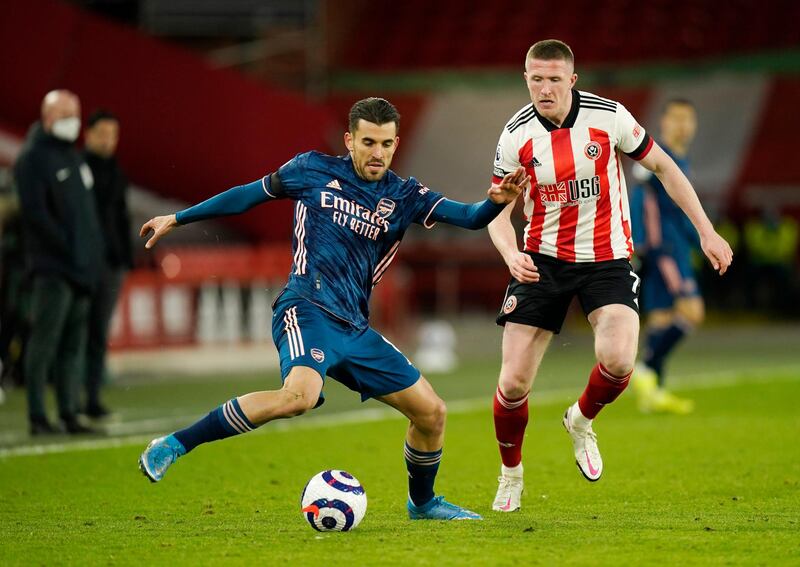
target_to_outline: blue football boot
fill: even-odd
[[[473,512],[453,504],[446,501],[443,496],[437,496],[423,506],[416,506],[409,500],[407,503],[409,518],[413,520],[423,519],[442,520],[482,520],[481,516]]]
[[[150,442],[139,458],[139,467],[143,474],[148,477],[151,482],[157,482],[162,479],[166,471],[178,458],[186,453],[184,446],[171,434],[168,436],[157,438]]]

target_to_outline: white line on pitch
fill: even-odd
[[[144,444],[153,438],[152,434],[145,434],[141,432],[158,430],[167,431],[191,423],[198,415],[194,415],[134,421],[108,427],[120,437],[82,440],[65,443],[53,443],[21,446],[0,450],[0,458],[107,449]],[[348,424],[365,423],[404,418],[400,413],[390,407],[374,407],[290,420],[277,420],[255,431],[262,434],[301,429],[317,429]],[[780,378],[758,376],[758,370],[726,371],[688,375],[674,382],[680,386],[680,390],[697,390],[729,386],[744,382],[759,382],[768,383],[797,381],[800,377],[800,366],[793,365],[766,369],[771,373],[788,373]],[[547,390],[534,394],[530,403],[535,406],[542,406],[561,401],[567,402],[573,400],[579,388],[574,387],[569,389]],[[482,397],[448,402],[448,414],[459,414],[491,408],[491,398]]]

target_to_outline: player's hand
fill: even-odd
[[[534,283],[539,281],[540,277],[538,270],[530,255],[517,251],[507,262],[508,267],[512,276],[518,281],[522,283]]]
[[[732,262],[733,254],[732,250],[728,242],[714,231],[709,235],[701,237],[701,248],[715,270],[721,275],[725,273]]]
[[[521,165],[512,173],[506,174],[499,184],[492,184],[490,188],[487,192],[488,197],[494,204],[507,204],[514,201],[528,184],[531,178],[526,171]]]
[[[151,230],[154,232],[145,245],[146,250],[152,248],[157,242],[161,238],[178,226],[175,213],[170,215],[158,216],[153,218],[142,225],[140,232],[140,237],[146,237]]]

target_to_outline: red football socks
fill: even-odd
[[[502,461],[506,467],[515,467],[520,464],[523,439],[528,420],[528,393],[517,399],[510,399],[503,395],[498,386],[493,405],[495,429]]]
[[[628,385],[631,373],[623,376],[616,376],[612,374],[604,367],[598,363],[592,370],[589,377],[589,381],[585,390],[578,401],[581,412],[587,419],[594,419],[603,407],[603,406],[612,402],[623,392]]]

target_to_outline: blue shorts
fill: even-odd
[[[682,291],[674,296],[669,290],[663,275],[658,266],[657,258],[651,256],[647,257],[642,270],[641,296],[643,312],[662,309],[673,309],[675,300],[685,297],[696,297],[700,294],[691,260],[691,254],[689,250],[670,255],[676,263],[684,285]]]
[[[273,339],[280,356],[281,377],[283,381],[294,366],[310,367],[319,373],[323,378],[327,375],[360,394],[362,400],[383,396],[406,389],[418,381],[420,373],[400,351],[379,333],[370,327],[359,330],[290,290],[284,290],[274,304],[272,321]],[[325,402],[322,394],[315,408]]]

